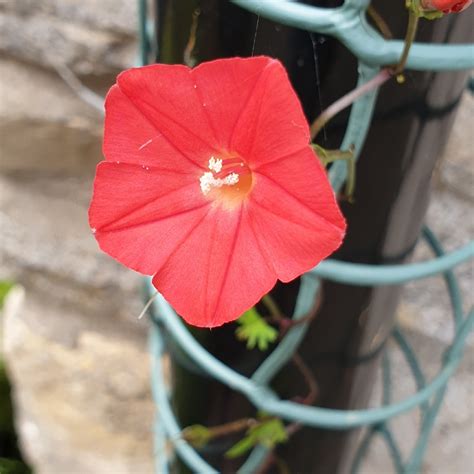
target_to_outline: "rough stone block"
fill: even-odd
[[[100,30],[106,30],[131,35],[135,35],[137,26],[137,2],[128,0],[23,0],[19,1],[5,0],[0,0],[0,11],[8,12],[22,17],[33,16],[41,14],[51,15],[64,21],[80,24]]]
[[[37,175],[92,175],[96,163],[102,158],[101,148],[102,115],[78,98],[58,75],[14,61],[5,59],[0,61],[0,173],[33,173]]]
[[[140,344],[125,331],[121,334],[81,330],[74,345],[65,345],[50,338],[39,330],[45,320],[63,320],[66,326],[71,315],[69,307],[54,308],[45,300],[25,299],[23,289],[17,287],[8,296],[4,311],[4,354],[13,384],[18,429],[22,446],[28,460],[38,474],[139,473],[153,473],[152,426],[154,407],[149,390],[149,357],[145,338],[141,338]]]
[[[138,274],[121,266],[111,258],[100,251],[88,225],[87,207],[92,187],[92,180],[43,178],[23,179],[0,177],[0,239],[2,243],[0,250],[3,269],[10,267],[18,278],[31,280],[31,274],[42,274],[50,278],[62,280],[76,286],[92,289],[111,289],[125,293],[134,293],[140,281]]]
[[[129,67],[133,64],[136,52],[136,46],[134,40],[113,32],[97,29],[90,29],[82,25],[69,22],[53,16],[40,13],[30,16],[21,16],[6,12],[0,14],[0,52],[45,67],[51,67],[57,64],[65,64],[80,75],[109,73]]]

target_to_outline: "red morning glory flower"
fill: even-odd
[[[457,13],[462,11],[468,7],[472,4],[472,0],[422,0],[421,4],[425,9],[430,10],[435,10],[440,11],[444,13]]]
[[[273,287],[278,279],[287,283],[316,265],[340,246],[345,230],[345,224],[324,171],[309,144],[309,130],[299,102],[279,61],[266,57],[218,59],[192,69],[181,65],[154,65],[128,70],[120,74],[107,96],[104,141],[105,160],[98,165],[94,186],[94,193],[89,212],[90,224],[101,249],[126,266],[144,274],[153,275],[153,284],[188,323],[203,327],[214,327],[236,319]]]

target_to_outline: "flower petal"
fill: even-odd
[[[99,164],[89,213],[90,223],[101,248],[126,266],[146,274],[154,274],[153,284],[185,319],[196,326],[214,327],[237,318],[272,288],[277,279],[289,281],[315,265],[339,246],[345,231],[345,224],[323,169],[309,146],[309,130],[298,100],[280,63],[270,58],[258,58],[218,60],[200,65],[194,70],[181,66],[156,65],[127,71],[121,74],[107,96],[104,152],[107,161]],[[227,156],[241,154],[252,174],[252,185],[236,207],[224,206],[201,193],[200,181],[211,157]]]
[[[271,266],[262,253],[251,228],[247,209],[243,206],[230,212],[215,207],[177,249],[162,268],[158,271],[153,280],[155,286],[188,323],[201,327],[215,327],[237,318],[250,307],[257,303],[263,295],[273,287],[276,281],[276,276]]]
[[[231,145],[232,149],[238,151],[251,166],[265,163],[279,158],[301,149],[309,144],[310,139],[309,128],[298,98],[292,87],[285,70],[281,63],[276,60],[270,60],[255,86],[253,92],[241,114],[236,126]]]
[[[128,267],[145,274],[154,274],[179,244],[183,236],[199,223],[210,209],[209,201],[204,198],[200,190],[198,180],[193,175],[181,174],[156,168],[148,168],[135,165],[103,162],[98,165],[94,188],[94,193],[89,212],[89,221],[101,248],[110,255]]]
[[[205,165],[212,154],[218,151],[215,146],[216,140],[209,122],[205,109],[196,91],[195,84],[189,67],[178,65],[170,65],[156,64],[149,66],[130,69],[121,73],[117,79],[118,87],[134,106],[156,130],[155,135],[160,134],[179,152],[201,166]]]
[[[270,58],[261,56],[262,57],[222,59],[203,63],[192,70],[192,75],[197,86],[196,90],[201,103],[205,104],[205,110],[219,146],[224,150],[231,151],[231,140],[236,125],[242,112],[253,95],[257,86],[261,80],[266,68],[275,61]]]
[[[271,261],[278,279],[285,282],[289,281],[312,268],[338,248],[342,241],[346,225],[338,207],[324,171],[311,149],[307,149],[260,167],[256,173],[255,183],[249,205],[249,213],[251,217],[251,223],[263,250]]]
[[[120,89],[117,85],[113,85],[107,96],[105,106],[106,111],[105,118],[103,152],[107,161],[130,163],[148,166],[158,166],[164,169],[181,171],[188,170],[193,167],[199,169],[195,163],[198,157],[190,159],[174,147],[172,143],[160,132],[156,125],[149,120],[130,100]]]

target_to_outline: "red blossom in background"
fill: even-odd
[[[194,69],[179,65],[155,65],[128,70],[120,74],[107,96],[104,143],[103,149],[106,160],[98,164],[93,197],[89,212],[90,224],[101,249],[128,267],[153,277],[153,284],[188,323],[203,327],[214,327],[235,319],[252,306],[280,280],[287,283],[316,265],[340,246],[345,230],[345,224],[324,170],[309,145],[309,128],[299,103],[281,63],[268,57],[218,60],[204,63]]]
[[[444,13],[457,13],[462,11],[468,7],[472,4],[472,0],[422,0],[421,3],[423,8],[429,10],[433,10],[440,11]]]

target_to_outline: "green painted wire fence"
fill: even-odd
[[[399,327],[394,330],[393,337],[409,366],[418,390],[414,395],[396,403],[391,403],[391,364],[387,351],[382,360],[383,382],[383,407],[362,410],[337,410],[306,406],[281,399],[268,387],[271,380],[290,359],[305,336],[307,323],[294,325],[249,379],[228,367],[210,354],[193,338],[180,318],[160,295],[154,301],[150,309],[152,323],[151,334],[151,350],[153,359],[152,382],[153,393],[159,412],[155,424],[156,471],[161,474],[170,472],[168,444],[173,444],[175,454],[195,473],[217,473],[181,435],[182,430],[173,412],[161,363],[162,354],[168,351],[190,370],[208,375],[246,396],[255,407],[287,421],[299,422],[307,426],[342,430],[365,426],[369,428],[361,442],[352,467],[353,474],[358,473],[373,438],[378,436],[386,443],[396,473],[415,473],[419,471],[432,429],[450,378],[459,364],[466,339],[474,324],[474,309],[464,315],[460,289],[452,268],[474,257],[474,241],[451,253],[446,253],[430,229],[425,228],[422,234],[434,254],[433,260],[401,265],[362,265],[328,259],[303,276],[293,316],[296,321],[308,313],[319,291],[321,278],[354,285],[383,285],[400,284],[438,274],[444,278],[451,302],[455,331],[451,344],[444,354],[440,371],[431,381],[427,381],[411,346]],[[270,20],[309,31],[333,36],[343,43],[359,60],[359,86],[371,80],[383,66],[396,63],[403,49],[403,41],[385,40],[367,22],[366,13],[370,0],[346,0],[343,7],[324,9],[297,3],[290,0],[269,1],[261,0],[231,0],[237,5]],[[407,63],[407,69],[442,71],[474,68],[474,46],[469,44],[455,45],[416,44],[412,46]],[[354,145],[356,159],[362,148],[371,122],[378,90],[372,90],[353,105],[341,149]],[[404,459],[388,425],[389,419],[418,407],[422,415],[418,438],[408,458]],[[146,0],[139,0],[140,42],[140,64],[147,64],[152,49],[153,23],[147,19]],[[239,469],[239,474],[255,473],[265,460],[269,450],[258,445]],[[335,193],[339,191],[348,176],[345,163],[335,162],[329,174]],[[148,278],[145,289],[150,296],[156,292]]]

